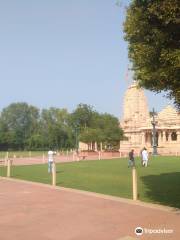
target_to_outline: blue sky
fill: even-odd
[[[0,110],[13,102],[19,102],[23,101],[41,108],[55,107],[66,108],[71,112],[80,103],[85,103],[91,105],[100,112],[107,112],[119,117],[122,115],[122,107],[123,95],[128,86],[128,82],[125,79],[128,63],[127,43],[123,40],[123,24],[125,11],[123,6],[117,6],[116,1],[110,0],[51,0],[33,0],[29,1],[19,0],[8,0],[4,1],[0,1],[0,91]],[[156,96],[150,92],[146,92],[150,109],[154,106],[159,112],[169,101],[159,95]]]

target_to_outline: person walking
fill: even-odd
[[[49,150],[48,153],[48,173],[52,173],[52,167],[54,160],[54,155],[56,152],[51,151],[53,150]]]
[[[143,161],[142,165],[145,167],[149,166],[148,165],[148,152],[146,148],[144,147],[143,151],[142,152],[142,161]]]
[[[135,163],[134,154],[134,149],[133,149],[129,152],[129,156],[128,167],[135,167]]]

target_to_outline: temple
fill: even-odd
[[[123,116],[120,122],[120,126],[124,131],[125,136],[125,140],[120,142],[120,152],[128,152],[132,147],[135,151],[140,152],[143,147],[147,148],[149,152],[152,152],[152,128],[153,130],[152,121],[152,117],[149,111],[147,101],[143,89],[139,88],[135,82],[127,89],[124,97],[123,108]],[[166,155],[180,155],[180,114],[171,106],[169,105],[160,112],[156,114],[155,118],[156,126],[156,130],[157,150],[159,154]]]

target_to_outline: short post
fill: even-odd
[[[101,160],[101,152],[99,150],[98,155],[98,159]]]
[[[15,153],[13,156],[13,161],[15,161],[16,157]]]
[[[80,161],[79,154],[78,150],[76,153],[76,161]]]
[[[29,157],[31,160],[31,151],[29,151]]]
[[[10,159],[7,159],[7,177],[10,177],[11,175],[11,163]]]
[[[43,163],[45,163],[45,155],[43,151],[43,157],[42,155]]]
[[[133,200],[137,200],[137,174],[136,169],[134,166],[132,169],[132,178],[133,192]]]
[[[56,165],[54,161],[53,160],[52,167],[52,185],[55,186],[56,186]]]
[[[67,149],[67,162],[69,159],[69,151]]]
[[[6,152],[5,158],[5,162],[4,164],[6,167],[8,163],[9,153],[10,152]]]

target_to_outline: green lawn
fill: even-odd
[[[128,198],[132,198],[132,186],[131,169],[127,168],[127,159],[113,159],[115,160],[84,161],[69,163],[63,163],[57,164],[57,185],[67,187],[117,196]],[[138,185],[139,199],[145,201],[167,205],[180,208],[180,157],[155,157],[150,160],[150,165],[146,168],[141,167],[139,158],[136,160],[138,179]],[[51,183],[51,178],[47,171],[47,164],[42,165],[20,166],[13,166],[12,171],[12,177],[21,179],[49,184]],[[3,166],[0,169],[0,175],[5,177],[6,170]]]
[[[14,158],[13,157],[15,154],[16,158],[27,157],[32,157],[43,156],[43,154],[47,154],[47,151],[43,152],[44,151],[8,151],[8,155],[10,158]],[[0,151],[0,158],[5,158],[7,156],[7,152],[5,151]]]

